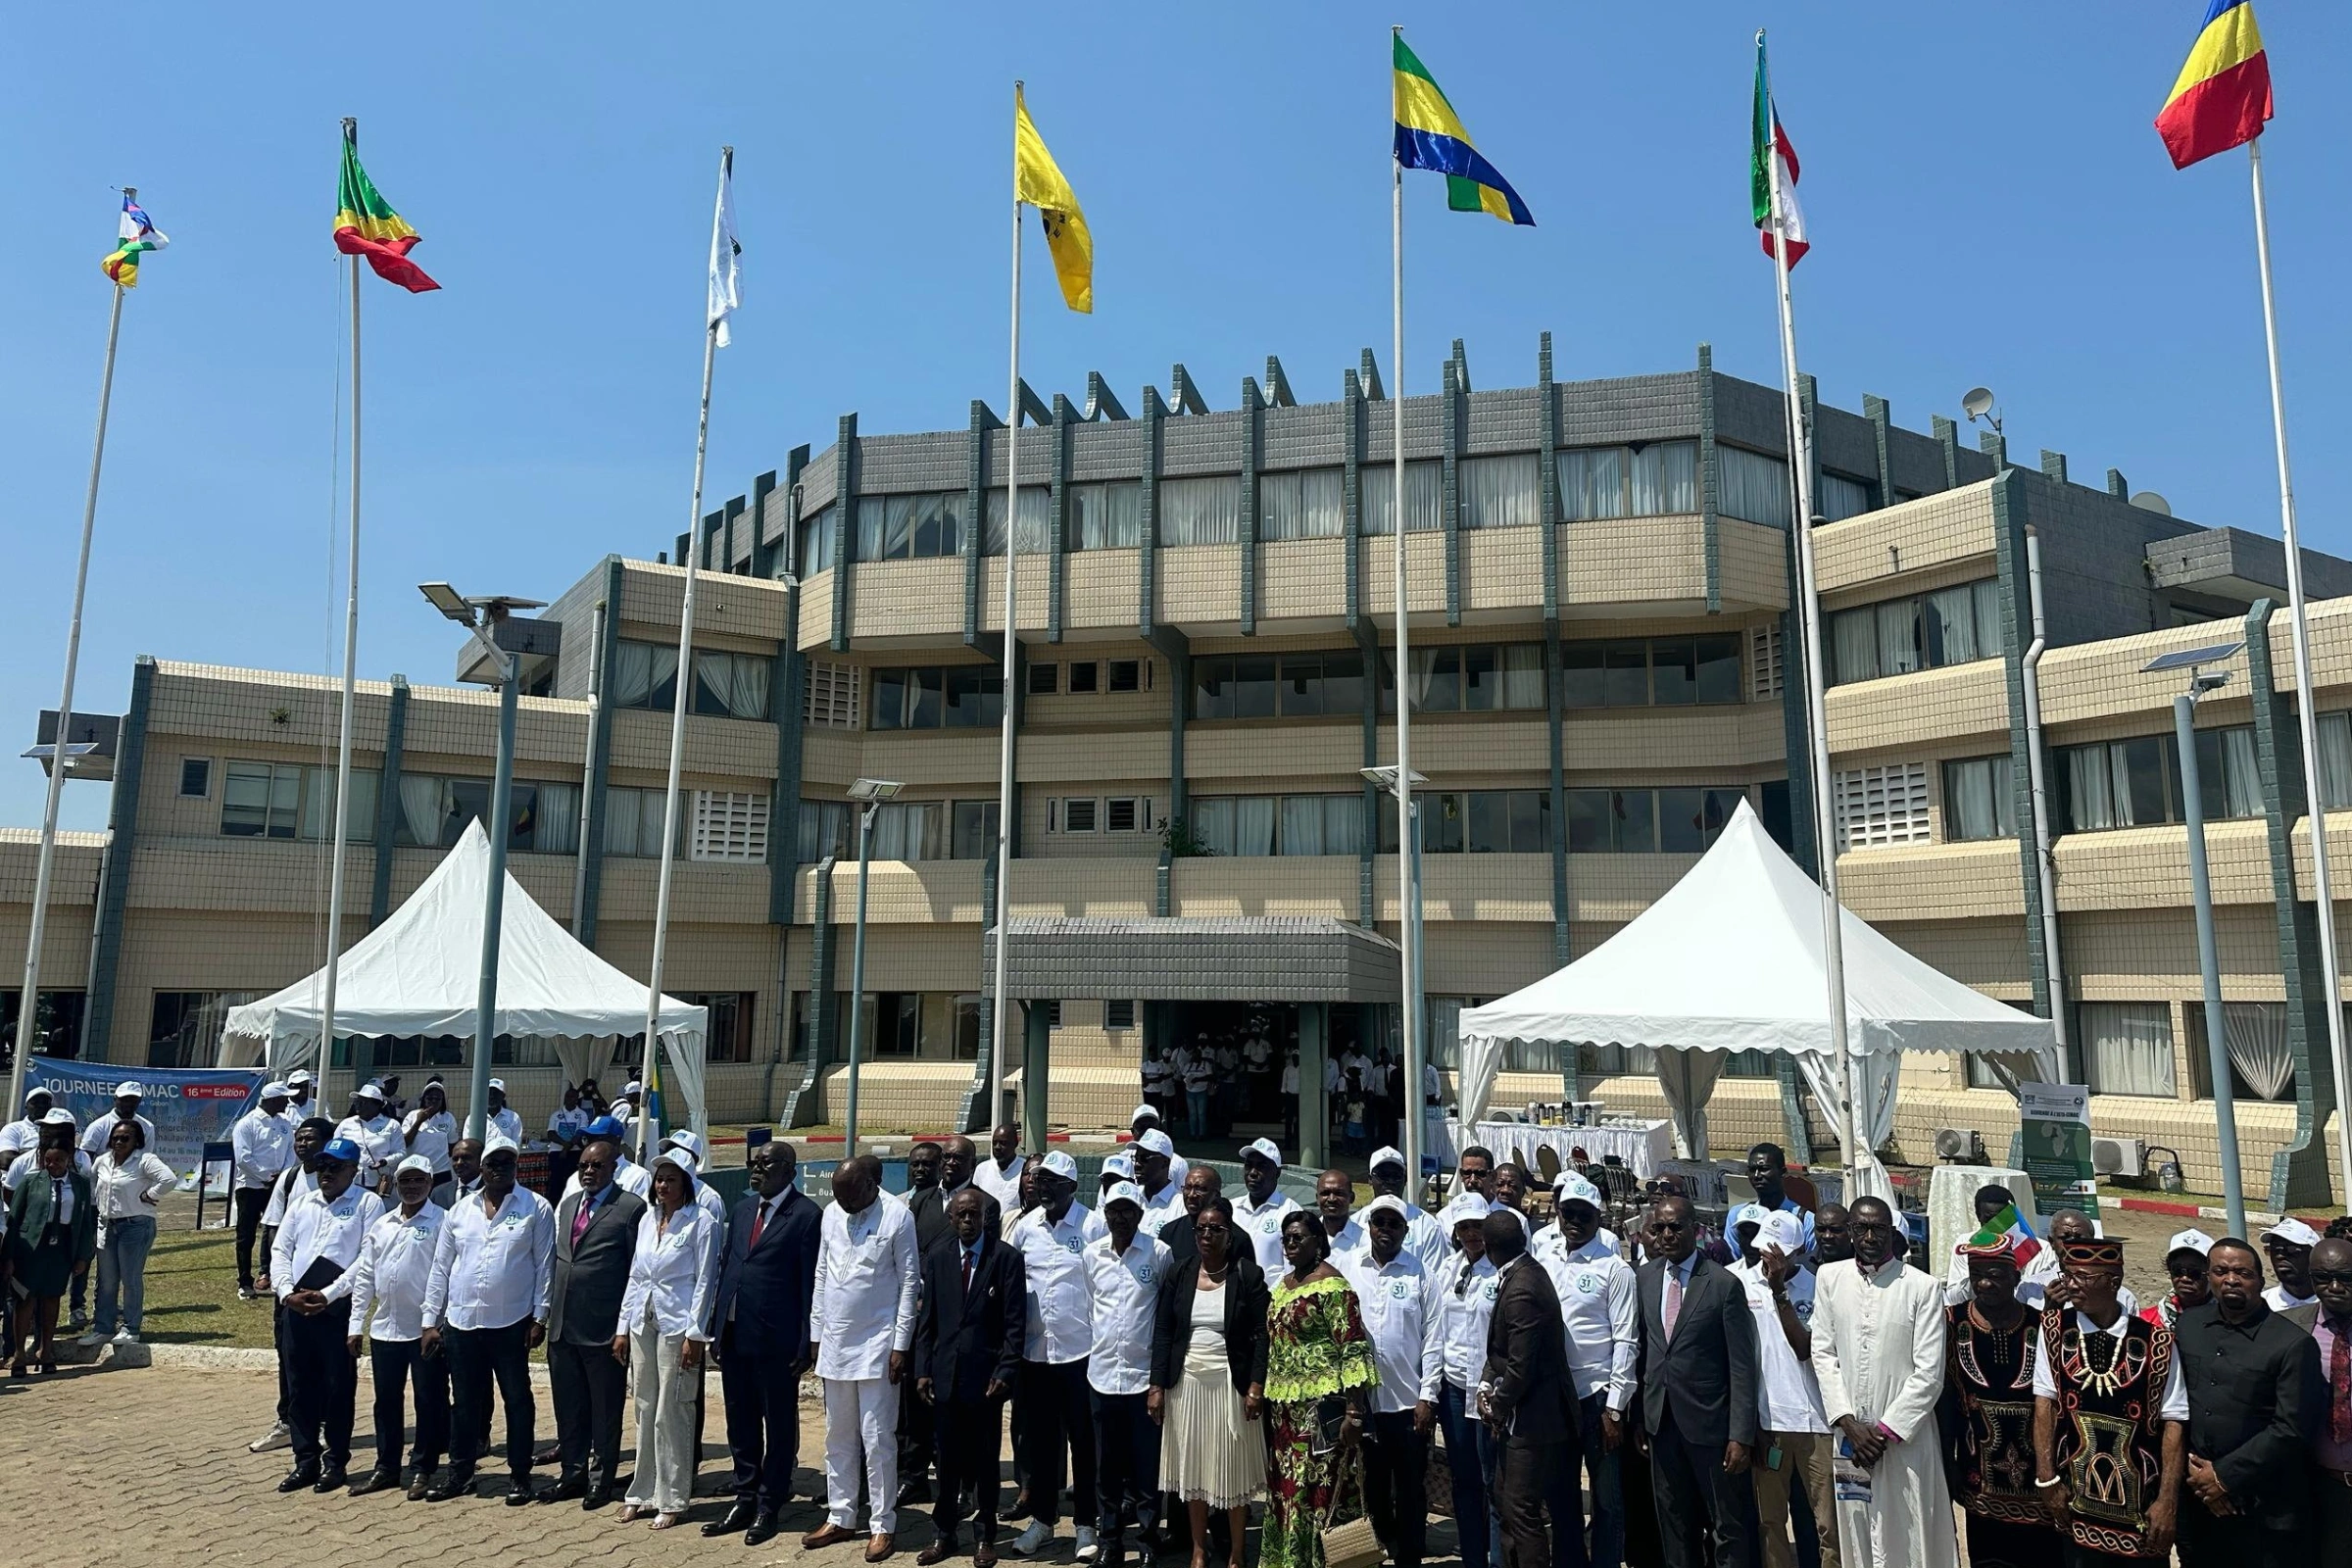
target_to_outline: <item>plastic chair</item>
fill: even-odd
[[[1562,1168],[1562,1162],[1556,1150],[1548,1143],[1536,1150],[1538,1168],[1547,1188],[1557,1180]]]

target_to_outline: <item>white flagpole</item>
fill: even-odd
[[[1800,615],[1814,827],[1820,872],[1828,1018],[1841,1103],[1838,1106],[1844,1158],[1846,1203],[1863,1195],[1859,1178],[1870,1152],[1862,1147],[1861,1109],[1849,1041],[1829,749],[1827,740],[1820,618],[1812,532],[1813,514],[1812,432],[1801,404],[1786,241],[1777,115],[1772,106],[1767,74],[1764,157],[1770,185],[1770,214],[1784,379],[1791,435],[1797,515],[1792,519],[1799,571]]]
[[[318,1067],[322,1079],[330,1063],[335,1028],[348,830],[349,789],[354,742],[356,696],[356,643],[358,634],[362,492],[361,432],[361,256],[349,256],[351,342],[351,424],[348,519],[347,605],[340,705],[338,753],[323,969]],[[347,118],[342,122],[347,142],[356,142],[356,120]]]
[[[2348,1072],[2325,804],[2322,790],[2308,627],[2284,407],[2270,247],[2261,136],[2249,139],[2248,149],[2279,490],[2297,700],[2297,713],[2313,858],[2313,881],[2321,962],[2327,985],[2327,1015],[2332,1078],[2336,1088],[2336,1131],[2340,1191],[2352,1196],[2352,1109],[2346,1106]]]
[[[1405,1085],[1404,1152],[1410,1192],[1419,1192],[1427,1107],[1423,1091],[1423,1044],[1417,982],[1419,890],[1412,814],[1412,776],[1409,740],[1411,697],[1407,597],[1402,279],[1402,166],[1392,153],[1393,383],[1390,389],[1393,419],[1393,515],[1392,562],[1395,619],[1396,712],[1396,799],[1398,830],[1399,942],[1401,973],[1400,1032]],[[1393,41],[1402,28],[1392,27]]]
[[[1007,1046],[1007,1004],[1008,895],[1014,755],[1015,668],[1015,564],[1017,557],[1018,435],[1022,416],[1020,363],[1022,219],[1018,188],[1018,106],[1023,83],[1015,80],[1016,108],[1011,260],[1008,415],[1006,441],[1006,536],[1004,572],[1003,656],[1003,698],[1001,708],[1000,805],[994,915],[996,938],[994,955],[988,1117],[983,1133],[992,1130],[1001,1114]],[[978,520],[985,554],[985,507]]]
[[[715,352],[721,321],[707,319],[705,348],[691,501],[663,820],[641,1072],[648,1085],[658,1082],[659,1020],[674,867],[680,827],[682,751],[693,677],[692,660],[700,560],[704,547],[701,517]],[[642,1164],[661,1136],[653,1110],[655,1091],[649,1088],[637,1111],[638,1156]],[[722,193],[731,171],[732,146],[722,147],[719,176]]]
[[[85,596],[121,323],[126,290],[117,282],[111,309],[91,466],[86,491],[60,702],[40,832],[8,1103],[0,1115],[15,1116],[23,1106],[31,1056],[38,1042],[38,979],[48,899],[53,876],[62,789],[70,762],[71,727]],[[124,187],[124,200],[135,200],[135,187]],[[103,1058],[106,1043],[94,1041],[97,1054]]]

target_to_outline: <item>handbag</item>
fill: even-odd
[[[1321,1538],[1326,1568],[1378,1568],[1387,1555],[1370,1519],[1364,1494],[1364,1466],[1360,1449],[1341,1460],[1341,1472],[1335,1480],[1330,1510],[1325,1514]],[[1335,1522],[1346,1500],[1351,1472],[1359,1515],[1343,1523]]]

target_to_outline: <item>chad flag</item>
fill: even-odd
[[[339,252],[365,257],[377,276],[415,292],[435,291],[441,286],[407,257],[421,237],[379,193],[358,160],[356,121],[344,122],[344,139],[333,238]]]
[[[2253,140],[2273,116],[2272,86],[2265,49],[2249,0],[2212,0],[2204,24],[2164,107],[2153,122],[2178,169]]]

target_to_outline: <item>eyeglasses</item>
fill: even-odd
[[[2311,1278],[2315,1285],[2328,1285],[2352,1287],[2352,1271],[2332,1270],[2326,1271],[2312,1270]]]

